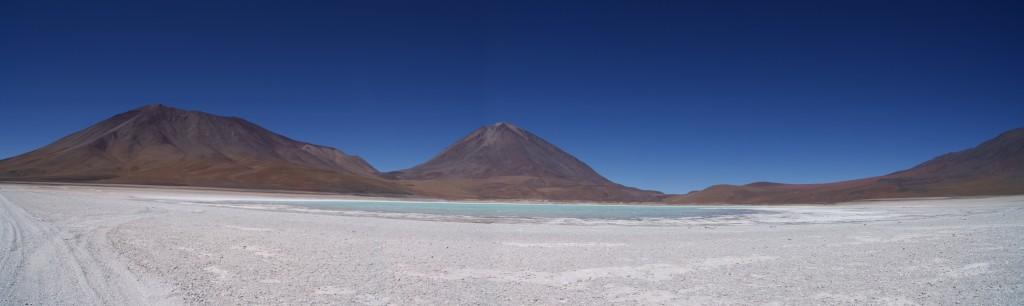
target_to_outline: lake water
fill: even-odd
[[[633,205],[560,204],[480,203],[446,202],[352,201],[295,201],[251,202],[246,204],[267,204],[346,212],[357,212],[383,214],[409,214],[435,216],[480,218],[489,219],[534,219],[543,218],[554,219],[567,218],[589,220],[633,220],[703,218],[745,215],[770,212],[762,210],[730,207],[687,206]]]

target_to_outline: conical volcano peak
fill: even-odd
[[[164,104],[158,103],[153,104],[149,104],[114,116],[123,118],[130,117],[134,117],[149,118],[159,120],[167,119],[176,117],[199,116],[211,115],[203,112],[185,110]]]
[[[137,108],[132,111],[145,113],[164,112],[188,112],[188,111],[170,106],[160,103],[153,103],[155,104],[150,104]]]
[[[514,125],[504,122],[482,127],[471,133],[428,162],[402,172],[402,177],[411,179],[428,178],[482,178],[506,176],[525,176],[543,178],[554,178],[593,184],[604,184],[609,182],[584,163],[541,138]]]
[[[536,137],[531,135],[523,129],[510,123],[504,122],[499,122],[494,124],[486,126],[480,128],[469,136],[467,137],[472,137],[476,135],[486,140],[489,144],[495,141],[505,138],[525,138]]]
[[[455,143],[427,162],[406,170],[389,173],[389,177],[407,180],[414,188],[425,194],[436,194],[445,196],[491,198],[533,198],[554,199],[646,201],[657,199],[660,194],[626,187],[609,181],[583,162],[533,133],[507,122],[499,122],[479,128]]]
[[[173,108],[160,103],[153,103],[155,104],[150,104],[142,106],[143,107],[138,108],[138,110],[156,110],[160,109]]]
[[[518,130],[522,129],[512,123],[504,122],[499,122],[492,124],[491,127],[496,128],[504,128]]]

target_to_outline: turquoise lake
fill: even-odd
[[[699,206],[622,205],[568,204],[540,204],[429,202],[362,201],[273,201],[248,204],[267,204],[293,206],[316,209],[356,212],[397,214],[413,214],[447,216],[458,216],[482,218],[560,218],[622,220],[664,219],[701,218],[764,213],[769,213],[762,210],[739,208]]]

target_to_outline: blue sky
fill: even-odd
[[[830,3],[826,1],[467,1],[245,1],[167,1],[163,2],[5,1],[0,6],[0,158],[20,154],[120,112],[153,102],[245,118],[292,138],[336,147],[365,158],[381,170],[395,170],[419,164],[477,127],[499,121],[513,122],[562,147],[611,179],[624,184],[670,192],[685,192],[720,183],[747,183],[756,181],[821,182],[871,176],[906,168],[940,154],[970,147],[1005,130],[1024,126],[1024,5],[1011,1],[856,1]]]

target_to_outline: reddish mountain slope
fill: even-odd
[[[296,141],[274,133],[240,118],[224,117],[200,112],[188,111],[160,105],[151,105],[117,115],[32,152],[0,161],[0,180],[62,181],[198,186],[373,193],[404,193],[404,188],[379,177],[378,171],[358,157],[349,155],[335,149]]]
[[[1024,194],[1024,128],[1008,131],[971,149],[943,155],[906,170],[877,177],[823,184],[797,184],[757,183],[740,186],[732,185],[716,185],[703,190],[666,198],[665,202],[678,203],[733,203],[737,204],[760,203],[825,203],[884,198],[993,195]]]
[[[508,123],[499,123],[478,129],[449,147],[431,160],[410,169],[389,173],[389,177],[403,180],[419,193],[431,196],[454,198],[504,198],[527,199],[616,201],[656,201],[660,193],[627,187],[611,182],[574,157],[530,132]]]

